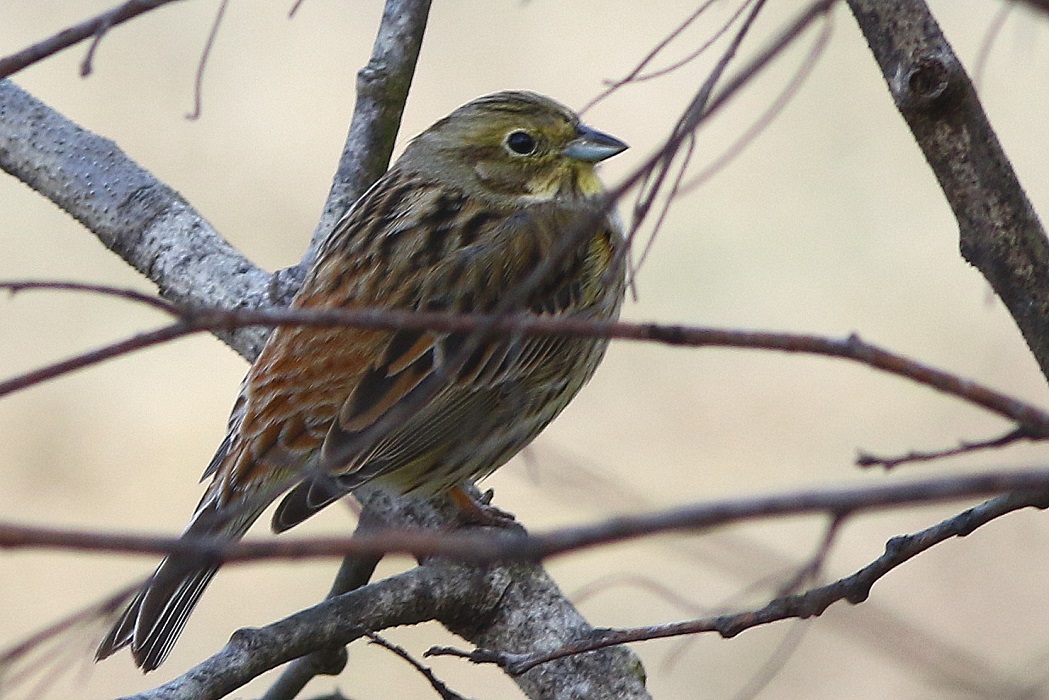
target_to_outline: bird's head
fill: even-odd
[[[618,139],[582,124],[575,113],[552,99],[530,92],[511,91],[484,96],[462,106],[415,138],[399,162],[401,166],[451,181],[471,194],[493,200],[508,198],[541,201],[593,197],[604,190],[594,171],[594,165],[625,150],[628,146]]]

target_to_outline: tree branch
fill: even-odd
[[[863,341],[855,335],[840,339],[804,334],[685,326],[666,324],[592,321],[530,315],[496,315],[406,311],[383,308],[329,309],[227,309],[207,307],[179,307],[125,289],[69,282],[22,281],[0,281],[0,288],[15,293],[29,289],[57,289],[105,294],[153,306],[177,319],[174,323],[0,382],[0,397],[72,371],[183,336],[205,331],[216,332],[249,326],[273,327],[278,325],[349,326],[380,330],[424,329],[444,332],[483,331],[515,335],[551,335],[571,337],[592,337],[655,342],[684,347],[726,347],[800,353],[849,360],[883,372],[902,377],[973,404],[1016,423],[1029,439],[1049,436],[1049,414],[1041,408],[969,380]]]
[[[980,270],[1009,310],[1043,372],[1049,378],[1049,240],[982,109],[974,87],[923,0],[904,0],[888,3],[877,0],[847,0],[850,7],[880,67],[896,105],[927,159],[959,224],[960,248],[964,258]]]
[[[310,247],[299,266],[305,270],[317,248],[344,213],[388,168],[427,24],[430,0],[387,0],[369,63],[358,72],[356,85],[357,99],[349,130],[323,213],[313,235]]]
[[[264,672],[321,648],[346,645],[369,631],[402,625],[410,625],[436,619],[491,615],[512,580],[501,567],[482,572],[447,562],[433,562],[323,602],[260,629],[243,629],[235,632],[226,646],[215,655],[171,681],[148,691],[132,696],[126,700],[208,700],[222,698]]]
[[[439,557],[477,564],[505,561],[535,562],[601,545],[622,542],[662,533],[695,532],[749,520],[815,514],[843,517],[874,510],[1023,492],[1032,506],[1049,507],[1049,468],[986,472],[870,486],[812,489],[695,503],[645,514],[615,517],[604,521],[529,535],[499,530],[438,530],[439,525],[447,523],[454,512],[437,510],[433,503],[409,497],[395,499],[363,489],[359,495],[365,502],[392,512],[391,526],[350,537],[285,538],[231,542],[220,538],[197,539],[105,533],[0,523],[0,550],[41,549],[82,552],[90,551],[146,555],[185,553],[224,563],[351,556],[366,557],[391,553],[410,554],[418,558]]]
[[[170,3],[176,0],[130,0],[121,5],[68,28],[46,39],[13,54],[0,58],[0,78],[5,78],[26,67],[93,36],[95,43],[82,64],[81,75],[90,74],[90,59],[94,46],[109,29],[145,13]]]
[[[239,253],[179,195],[125,155],[113,142],[81,128],[6,79],[0,81],[0,167],[60,207],[92,232],[103,244],[156,284],[162,296],[177,304],[187,306],[216,306],[226,308],[259,308],[271,305],[270,275]],[[215,333],[249,360],[259,352],[269,329],[242,328]]]
[[[1046,494],[1014,493],[994,498],[914,534],[894,537],[886,543],[885,550],[881,556],[857,571],[832,583],[800,593],[781,596],[770,601],[758,609],[660,625],[623,629],[598,629],[559,648],[543,652],[509,653],[486,649],[464,652],[448,648],[435,648],[427,655],[448,655],[466,658],[477,663],[494,663],[510,674],[521,673],[550,661],[616,645],[707,632],[716,632],[726,638],[731,638],[748,629],[790,618],[806,619],[822,615],[831,604],[844,600],[854,605],[866,601],[875,583],[895,568],[936,545],[953,538],[967,536],[981,526],[1014,511],[1030,507],[1045,508]]]

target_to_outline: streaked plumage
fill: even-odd
[[[550,337],[489,337],[462,361],[455,362],[469,335],[409,329],[390,332],[347,328],[283,327],[276,329],[248,373],[230,419],[229,432],[204,475],[213,479],[183,536],[239,538],[277,496],[291,488],[273,515],[273,530],[283,532],[367,481],[398,492],[441,493],[489,474],[530,442],[564,407],[593,374],[608,344],[605,340]],[[602,189],[592,165],[627,148],[620,141],[582,125],[573,113],[550,99],[526,92],[506,92],[482,97],[458,109],[413,140],[392,168],[355,204],[326,241],[292,306],[297,308],[366,307],[489,313],[549,255],[565,232],[599,209]],[[136,663],[148,672],[162,663],[216,567],[193,556],[172,555],[164,561],[97,650],[100,659],[129,644]],[[622,235],[610,216],[558,265],[548,281],[525,296],[524,308],[536,314],[602,319],[617,318],[624,293]],[[420,391],[430,397],[376,437],[361,434]]]

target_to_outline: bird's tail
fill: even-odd
[[[220,564],[218,560],[191,552],[178,552],[165,558],[149,580],[133,599],[96,650],[96,660],[104,659],[126,646],[130,646],[135,663],[146,672],[156,669],[166,658],[182,631],[189,616]],[[236,514],[233,518],[221,517],[213,501],[202,503],[181,539],[210,539],[234,541],[240,539],[261,513],[261,508],[253,512]]]

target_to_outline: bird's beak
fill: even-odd
[[[589,163],[597,163],[618,154],[627,149],[628,145],[613,136],[596,130],[584,125],[579,125],[577,137],[571,141],[567,145],[561,152],[565,156]]]

